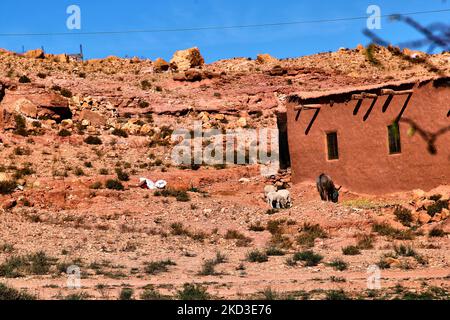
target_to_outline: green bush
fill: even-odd
[[[2,195],[6,195],[10,194],[14,192],[17,186],[17,183],[13,181],[0,181],[0,194]]]
[[[132,300],[134,294],[134,290],[130,288],[122,288],[122,289],[119,296],[119,300]]]
[[[429,236],[432,237],[444,237],[447,233],[442,229],[438,227],[435,227],[429,231]]]
[[[88,136],[84,141],[86,144],[91,145],[102,145],[103,142],[102,141],[99,137],[93,136]]]
[[[146,263],[145,270],[146,273],[151,275],[155,275],[163,272],[167,272],[168,270],[168,266],[174,266],[177,264],[169,259],[168,260],[152,262]]]
[[[125,181],[125,182],[130,180],[129,175],[128,173],[124,171],[120,168],[116,168],[116,172],[117,176],[120,181]]]
[[[315,253],[314,252],[309,250],[309,251],[298,252],[294,254],[293,259],[295,261],[303,261],[305,266],[316,266],[323,260],[323,256],[320,255]]]
[[[409,227],[413,221],[412,213],[411,210],[404,208],[401,206],[397,206],[394,211],[394,215],[395,215],[397,220],[403,225]]]
[[[26,121],[24,117],[20,115],[15,115],[14,120],[15,118],[16,128],[14,131],[15,134],[26,137],[27,135],[28,137],[28,132],[26,129]]]
[[[67,89],[64,88],[60,90],[60,94],[65,97],[68,98],[72,98],[73,95],[71,91]]]
[[[434,217],[434,215],[435,215],[442,212],[443,209],[449,209],[449,200],[438,200],[433,204],[428,207],[427,208],[427,212],[430,216]]]
[[[254,262],[261,263],[266,262],[268,261],[268,257],[266,253],[258,250],[253,250],[247,254],[247,260],[250,262]]]
[[[332,267],[336,270],[339,271],[343,271],[347,269],[348,267],[348,263],[340,259],[336,259],[329,263],[328,262],[328,266]]]
[[[8,286],[2,283],[0,283],[0,301],[7,301],[28,300],[34,300],[37,298],[36,297],[32,295],[25,292],[22,292]]]
[[[207,292],[206,288],[199,284],[193,284],[185,283],[182,290],[178,291],[177,295],[178,299],[183,300],[207,300],[211,297],[210,296]]]
[[[65,129],[63,129],[59,131],[58,136],[63,137],[68,137],[72,135],[72,134],[69,130]]]
[[[21,84],[27,83],[31,83],[31,81],[29,77],[25,75],[21,76],[19,79],[19,83],[23,83]]]
[[[107,189],[114,190],[123,191],[125,189],[121,182],[117,180],[113,179],[110,179],[106,181],[106,185],[105,185]]]
[[[356,246],[350,245],[351,246],[347,246],[343,248],[342,247],[342,251],[344,255],[359,255],[361,253],[360,249]]]
[[[112,132],[113,135],[121,137],[128,138],[129,135],[128,135],[127,131],[126,131],[122,129],[114,129]]]

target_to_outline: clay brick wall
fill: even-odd
[[[398,154],[389,154],[388,129],[400,112],[407,97],[406,95],[395,96],[386,112],[382,113],[382,107],[388,96],[380,96],[368,119],[364,122],[363,118],[372,103],[372,99],[365,99],[357,115],[353,115],[357,100],[332,105],[324,104],[308,135],[304,133],[315,111],[303,110],[297,122],[294,108],[298,103],[289,103],[287,107],[289,144],[292,166],[293,182],[314,181],[322,172],[331,175],[336,184],[352,191],[370,194],[380,194],[419,188],[428,190],[437,186],[450,183],[450,118],[448,114],[450,107],[450,88],[448,84],[438,86],[433,81],[414,86],[414,93],[402,118],[414,121],[420,129],[430,133],[435,133],[445,128],[449,130],[438,136],[435,142],[437,152],[434,156],[428,152],[428,144],[418,132],[413,136],[408,136],[409,124],[400,121],[400,135],[402,152]],[[338,131],[339,159],[328,161],[326,132]]]

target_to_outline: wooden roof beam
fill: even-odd
[[[294,107],[294,110],[297,111],[302,110],[315,109],[319,109],[323,106],[319,104],[308,104],[306,105],[299,105]]]
[[[381,91],[381,95],[402,95],[413,94],[413,90],[396,91],[391,89],[382,89]]]

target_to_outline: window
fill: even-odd
[[[389,149],[390,154],[396,154],[401,153],[401,149],[400,132],[399,125],[400,124],[396,123],[395,124],[388,126]]]
[[[338,144],[337,136],[337,132],[330,132],[332,133],[327,133],[327,140],[328,156],[328,160],[334,160],[339,159]]]

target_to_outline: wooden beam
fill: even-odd
[[[362,95],[364,98],[377,99],[378,97],[378,95],[377,94],[363,93],[362,94]]]
[[[361,94],[356,94],[352,95],[352,100],[361,100],[367,98],[371,99],[375,99],[379,97],[378,96],[377,94],[374,94],[362,92]]]
[[[402,95],[413,94],[414,91],[412,90],[397,91],[390,89],[382,89],[381,91],[381,95]]]
[[[319,104],[309,104],[307,105],[299,105],[294,107],[294,111],[304,110],[313,109],[319,109],[323,106]]]

